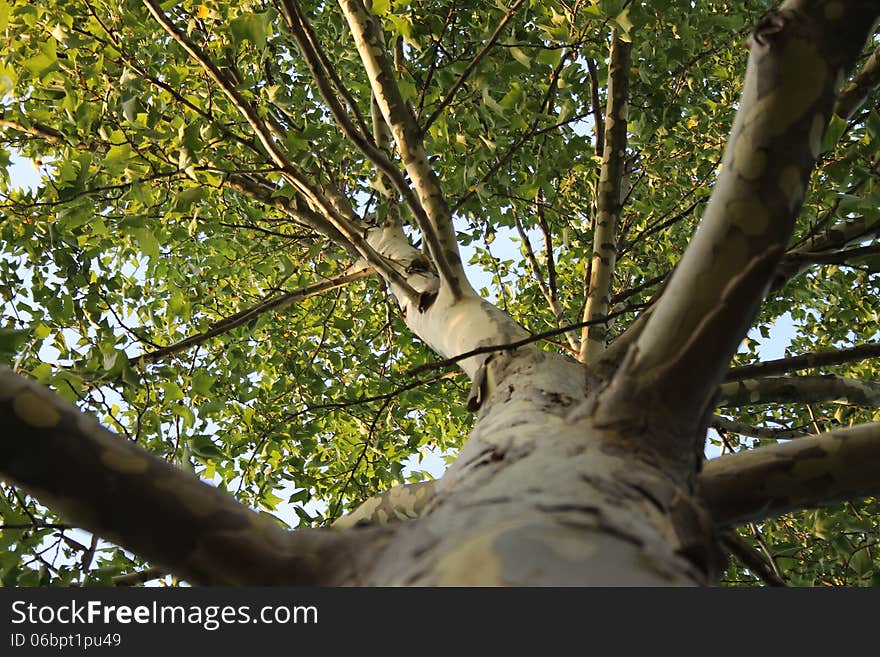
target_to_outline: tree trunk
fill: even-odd
[[[708,518],[693,495],[692,477],[679,477],[657,454],[598,424],[588,413],[590,391],[585,368],[567,358],[543,352],[530,351],[497,357],[490,365],[497,382],[496,392],[488,399],[461,454],[436,486],[434,497],[420,518],[400,524],[393,539],[362,576],[362,582],[373,585],[693,585],[713,583],[719,566]]]

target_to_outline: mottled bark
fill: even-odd
[[[880,489],[880,423],[871,423],[824,433],[815,437],[725,456],[707,462],[700,478],[701,488],[716,526],[727,526],[764,518],[794,510],[877,494]]]
[[[375,100],[392,134],[403,164],[413,184],[416,195],[427,219],[420,225],[432,259],[454,299],[460,297],[468,284],[461,261],[451,213],[440,183],[428,159],[422,139],[422,133],[411,110],[402,97],[392,66],[388,59],[383,36],[376,17],[369,13],[361,0],[340,0],[339,5],[347,22],[371,86]]]
[[[607,107],[604,119],[605,128],[603,156],[597,193],[597,211],[593,241],[592,256],[583,321],[595,320],[608,314],[613,276],[617,260],[617,234],[623,202],[622,185],[626,155],[630,67],[632,44],[622,39],[618,32],[613,32],[610,59]],[[586,363],[594,363],[606,348],[607,324],[597,324],[584,329],[581,339],[581,360]]]
[[[35,496],[75,526],[80,527],[127,548],[192,583],[216,585],[310,585],[348,581],[369,553],[363,534],[323,533],[317,530],[286,532],[275,522],[243,506],[227,494],[178,469],[107,429],[40,385],[0,367],[0,422],[4,428],[4,439],[0,441],[0,473]]]
[[[590,417],[578,412],[590,390],[583,368],[570,359],[540,352],[500,357],[490,364],[499,387],[487,402],[464,449],[444,477],[433,483],[433,495],[419,519],[398,524],[395,537],[370,570],[367,581],[372,584],[427,585],[693,585],[713,582],[720,562],[708,518],[685,484],[671,477],[651,450],[642,451],[622,437],[596,426]]]
[[[880,407],[880,383],[850,379],[831,375],[818,376],[788,377],[772,377],[761,379],[750,379],[723,384],[719,389],[718,407],[742,406],[755,404],[835,402],[872,407]]]
[[[711,397],[754,318],[792,233],[834,104],[836,89],[859,53],[880,12],[877,2],[864,0],[844,3],[833,0],[789,0],[776,12],[767,15],[756,28],[750,40],[751,53],[737,116],[729,139],[721,171],[699,227],[606,396],[610,417],[645,415],[644,409],[663,405],[672,416],[702,418],[709,410]],[[627,412],[621,404],[631,399]]]

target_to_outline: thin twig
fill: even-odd
[[[422,133],[426,132],[444,110],[452,101],[456,94],[473,72],[479,63],[488,53],[500,36],[508,22],[514,17],[526,0],[516,0],[497,26],[490,37],[481,49],[471,60],[449,91],[422,125]]]

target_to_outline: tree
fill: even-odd
[[[880,118],[869,100],[880,79],[876,0],[787,0],[774,10],[764,0],[635,2],[628,0],[475,4],[429,0],[195,2],[60,0],[46,5],[0,0],[4,145],[38,164],[43,182],[33,191],[4,182],[2,284],[6,317],[0,344],[10,367],[1,374],[2,570],[5,584],[133,583],[166,572],[202,584],[541,584],[879,583],[880,438],[877,354]],[[793,325],[787,357],[760,362],[759,349],[776,321]],[[449,470],[433,481],[406,459],[429,448],[449,459]],[[468,280],[461,248],[492,278],[479,292]],[[493,252],[493,239],[516,231],[518,253]],[[81,527],[113,543],[81,541],[69,528]],[[284,508],[300,517],[294,531],[286,527]]]

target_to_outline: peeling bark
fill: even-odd
[[[420,519],[399,524],[395,537],[375,563],[368,581],[405,585],[691,585],[711,582],[719,565],[719,554],[699,502],[658,465],[651,450],[641,453],[620,436],[595,426],[591,418],[575,412],[589,392],[583,368],[569,359],[540,351],[497,359],[490,364],[499,386],[482,410],[470,438],[445,476],[433,484],[434,494]]]
[[[349,581],[362,559],[368,559],[370,544],[381,545],[382,529],[367,533],[327,533],[316,530],[288,532],[275,522],[244,507],[227,494],[178,469],[105,428],[40,385],[0,367],[0,417],[6,438],[0,442],[0,474],[21,486],[72,523],[131,550],[192,583],[212,585],[326,585]]]
[[[750,379],[723,384],[719,390],[718,408],[756,404],[781,403],[810,403],[830,401],[872,407],[880,407],[880,383],[850,379],[831,375],[807,377],[775,377],[760,379]]]
[[[701,489],[716,526],[728,526],[781,514],[789,511],[877,494],[880,482],[880,423],[872,423],[824,433],[814,437],[726,456],[708,461],[700,477]]]
[[[768,15],[754,30],[745,85],[719,177],[698,230],[672,276],[620,374],[608,404],[639,386],[647,397],[661,381],[668,392],[666,403],[685,415],[702,416],[734,353],[756,314],[794,226],[834,103],[835,89],[857,56],[880,10],[874,2],[789,0],[776,12]],[[635,402],[630,410],[637,414],[642,403]]]
[[[393,224],[371,231],[368,238],[372,246],[386,258],[397,263],[404,269],[407,282],[424,298],[425,294],[434,295],[427,306],[398,297],[404,319],[408,327],[437,353],[445,357],[453,357],[479,347],[504,344],[528,337],[528,332],[503,311],[479,297],[467,282],[457,295],[446,285],[442,285],[436,273],[413,264],[423,259],[423,254],[409,243],[401,227]],[[459,364],[472,381],[486,360],[486,354],[461,360]],[[392,285],[392,292],[397,295],[397,288]]]
[[[613,34],[609,67],[609,76],[607,107],[604,119],[605,125],[604,147],[598,190],[596,226],[593,238],[593,251],[586,302],[583,313],[583,321],[590,321],[607,315],[610,306],[611,286],[617,258],[617,232],[623,203],[622,184],[626,154],[627,134],[627,123],[631,50],[633,45],[621,39],[615,30]],[[607,326],[602,323],[585,329],[581,338],[581,360],[589,364],[594,362],[605,349]]]

